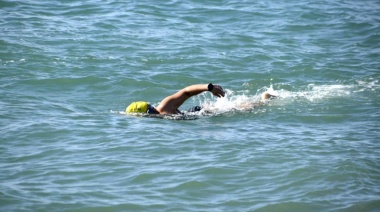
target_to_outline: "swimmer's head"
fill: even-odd
[[[147,102],[141,101],[137,101],[139,102],[134,102],[129,105],[126,109],[126,113],[143,113],[156,114],[158,113],[156,109]]]

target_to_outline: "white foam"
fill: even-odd
[[[260,96],[258,95],[248,95],[243,92],[235,92],[230,90],[226,90],[226,92],[225,97],[221,98],[217,98],[216,101],[212,101],[212,99],[206,99],[203,101],[201,101],[201,105],[204,109],[205,112],[210,112],[218,114],[223,113],[234,111],[240,111],[247,110],[251,109],[260,102]],[[238,93],[243,93],[241,94],[236,94]]]
[[[219,98],[213,101],[211,98],[207,98],[200,102],[205,111],[211,111],[218,114],[223,113],[234,111],[247,111],[255,109],[258,106],[263,106],[267,103],[278,105],[282,105],[294,102],[295,101],[301,101],[308,102],[323,101],[332,98],[350,97],[355,87],[354,85],[344,85],[340,84],[324,85],[309,84],[307,86],[295,91],[281,89],[275,90],[276,85],[271,85],[268,87],[260,88],[255,95],[250,95],[245,92],[237,91],[226,90],[226,94],[224,98]],[[273,100],[262,102],[260,99],[262,92],[267,92],[272,95],[277,96],[277,98]]]

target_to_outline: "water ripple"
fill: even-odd
[[[0,210],[5,211],[286,211],[376,211],[379,207],[379,124],[379,43],[379,5],[377,1],[315,1],[311,2],[237,1],[171,1],[167,2],[71,1],[58,0],[46,2],[6,0],[0,3],[2,10],[0,52],[0,169]],[[125,108],[131,101],[144,100],[156,105],[166,96],[187,85],[211,82],[221,84],[227,92],[226,98],[218,99],[207,93],[188,100],[181,109],[199,105],[213,109],[212,113],[189,114],[185,116],[149,117],[124,115]],[[262,92],[267,90],[275,93],[280,97],[261,106],[242,109],[240,105],[257,103]]]

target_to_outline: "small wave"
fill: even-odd
[[[366,98],[368,94],[371,99],[371,92],[378,92],[380,85],[378,84],[378,80],[372,79],[367,80],[358,80],[352,83],[348,84],[333,84],[325,85],[309,84],[305,87],[297,88],[293,90],[289,90],[281,89],[273,91],[278,96],[283,99],[303,99],[310,102],[322,101],[334,98],[341,99],[356,98],[355,94],[360,93],[367,92],[367,94],[359,94],[363,97]]]
[[[201,113],[197,112],[185,112],[181,114],[167,114],[163,115],[159,114],[138,113],[125,113],[125,111],[116,111],[110,110],[110,113],[115,114],[130,116],[137,117],[157,118],[161,119],[176,120],[194,120],[199,118],[202,117]]]
[[[357,80],[358,86],[359,89],[353,92],[373,91],[378,91],[380,89],[379,80],[371,78],[368,81],[364,80]]]
[[[345,97],[350,96],[351,92],[352,92],[353,86],[351,85],[321,85],[309,84],[306,88],[302,89],[300,89],[297,91],[291,91],[280,89],[282,90],[277,90],[275,91],[276,95],[283,99],[303,99],[311,102],[324,99],[336,97]]]

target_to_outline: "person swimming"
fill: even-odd
[[[225,93],[223,89],[220,85],[215,85],[211,83],[207,84],[199,84],[188,86],[169,96],[163,99],[157,107],[153,107],[152,105],[147,102],[143,101],[139,101],[131,103],[126,109],[126,113],[137,113],[160,114],[182,114],[179,108],[185,101],[191,97],[202,93],[208,91],[219,98],[224,97]],[[268,99],[275,97],[275,96],[268,93],[269,92],[264,92],[261,97],[262,101]],[[189,112],[196,112],[202,109],[199,105],[190,109]]]

